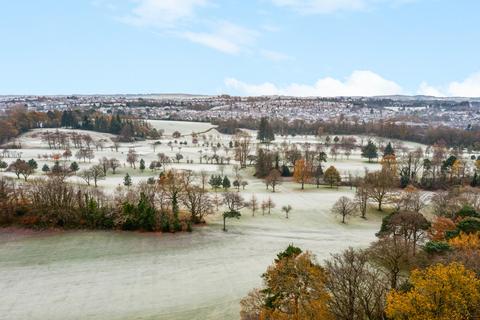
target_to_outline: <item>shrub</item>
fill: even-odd
[[[479,215],[475,210],[474,208],[469,205],[465,205],[457,212],[457,216],[464,217],[479,217]]]
[[[449,244],[445,242],[441,241],[430,241],[425,244],[424,249],[427,253],[432,254],[436,254],[443,253],[450,250],[451,248]]]
[[[465,219],[458,223],[457,225],[457,229],[466,233],[469,233],[480,232],[480,219],[476,218],[465,218]]]

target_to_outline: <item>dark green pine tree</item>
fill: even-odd
[[[212,175],[208,183],[210,184],[212,188],[216,191],[222,184],[222,178],[219,176]]]
[[[370,163],[372,159],[377,158],[378,158],[378,150],[375,144],[370,140],[369,140],[367,144],[367,145],[362,148],[362,157],[367,158]]]
[[[222,187],[226,190],[228,190],[231,186],[230,180],[229,180],[227,176],[226,175],[223,179],[222,183]]]
[[[70,166],[70,170],[74,172],[77,172],[79,170],[79,166],[77,162],[76,163],[75,161],[71,163]]]
[[[118,114],[114,116],[113,115],[110,124],[110,132],[114,134],[119,134],[122,129],[123,126],[122,123],[120,116]]]
[[[389,142],[385,148],[384,151],[384,155],[383,155],[384,157],[390,155],[395,155],[395,152],[392,146],[391,142]]]
[[[275,140],[274,133],[272,128],[266,117],[262,117],[260,121],[259,129],[257,135],[257,140],[261,141],[263,143],[269,143]]]
[[[132,185],[132,180],[129,174],[127,173],[124,178],[124,185],[128,187]]]
[[[478,172],[475,172],[471,182],[471,186],[474,187],[480,186],[480,178],[477,173]]]
[[[145,166],[145,162],[143,158],[140,160],[140,163],[139,168],[142,173],[144,171],[146,167]]]

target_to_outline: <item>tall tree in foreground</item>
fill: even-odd
[[[463,265],[457,263],[453,263],[448,265],[443,265],[439,264],[428,268],[424,270],[414,270],[410,277],[411,290],[405,291],[395,291],[390,292],[387,298],[386,314],[390,319],[397,320],[409,319],[410,320],[440,320],[475,319],[479,316],[480,298],[480,280],[476,277],[474,272],[466,269]]]
[[[264,282],[264,286],[263,290],[254,290],[245,298],[241,302],[242,309],[240,314],[242,320],[251,319],[322,319],[328,320],[333,318],[328,309],[329,296],[325,288],[326,276],[324,269],[315,261],[315,257],[309,252],[302,253],[301,249],[290,246],[283,252],[279,253],[276,260],[267,270],[263,276]]]
[[[368,253],[363,250],[355,250],[350,248],[339,254],[332,255],[330,259],[325,262],[325,268],[328,274],[326,285],[331,298],[328,302],[329,309],[337,319],[361,320],[366,319],[372,320],[383,319],[385,297],[389,287],[385,285],[385,279],[381,272],[369,263]]]

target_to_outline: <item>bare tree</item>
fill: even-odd
[[[202,190],[205,190],[205,185],[208,183],[209,177],[208,173],[206,171],[202,170],[199,174],[200,178],[200,182],[201,184]]]
[[[367,252],[363,250],[356,250],[349,248],[342,253],[333,255],[330,259],[325,262],[325,268],[328,275],[326,283],[326,286],[331,298],[328,303],[329,309],[337,319],[347,319],[351,320],[360,319],[383,319],[384,303],[389,288],[385,283],[385,277],[378,269],[373,267],[369,262],[369,257]]]
[[[271,197],[269,197],[266,202],[266,205],[268,210],[268,214],[271,214],[271,209],[275,208],[276,205],[275,204],[272,200]]]
[[[334,204],[334,205],[332,209],[332,213],[342,216],[342,223],[346,224],[345,223],[346,218],[355,214],[356,210],[356,206],[354,202],[354,201],[347,197],[343,196]]]
[[[116,172],[116,170],[119,166],[120,168],[120,162],[119,160],[115,158],[111,158],[109,161],[109,165],[112,170],[113,174],[117,173]]]
[[[357,188],[355,196],[355,200],[358,208],[363,219],[366,219],[366,215],[368,206],[369,194],[368,190],[365,185],[362,182]]]
[[[378,211],[382,211],[382,205],[388,195],[392,190],[395,184],[394,176],[391,171],[386,169],[382,169],[382,170],[366,174],[365,181],[368,192],[371,199],[375,200],[378,204]]]
[[[212,199],[204,188],[196,186],[188,186],[185,190],[185,195],[182,199],[184,204],[188,209],[191,215],[191,219],[192,223],[200,223],[204,221],[205,216],[212,213],[213,209],[213,204]]]
[[[258,209],[259,208],[258,201],[255,195],[253,194],[250,200],[247,205],[251,210],[252,212],[252,216],[255,216],[255,213]]]
[[[224,202],[224,204],[227,206],[228,210],[223,213],[223,231],[227,231],[226,226],[226,219],[236,218],[239,219],[241,215],[239,211],[247,205],[244,200],[242,196],[239,193],[235,192],[227,192],[223,194]]]
[[[227,207],[229,211],[239,211],[244,208],[248,204],[246,204],[244,199],[239,193],[235,192],[225,192],[223,195],[223,202]]]
[[[88,148],[86,149],[85,150],[85,156],[89,161],[90,164],[91,162],[91,160],[95,158],[94,152],[93,149],[89,148]]]
[[[410,264],[409,260],[408,249],[404,246],[403,242],[390,238],[385,238],[373,243],[368,250],[369,257],[373,264],[380,266],[380,269],[389,280],[391,289],[397,289],[400,280],[402,276],[402,272],[408,269]]]
[[[281,175],[280,171],[276,169],[272,169],[268,175],[265,179],[265,182],[267,186],[267,190],[269,185],[270,186],[272,187],[272,192],[275,192],[275,187],[281,183]]]
[[[101,165],[105,175],[107,174],[108,170],[110,167],[110,160],[108,158],[104,157],[103,157],[99,160],[99,164]]]
[[[244,180],[240,182],[241,185],[243,190],[245,190],[245,188],[248,184],[248,182]]]
[[[96,165],[89,169],[91,173],[92,178],[96,189],[98,181],[99,180],[105,179],[105,175],[106,176],[102,165]]]
[[[82,178],[86,183],[89,187],[93,178],[92,173],[92,171],[88,169],[87,169],[79,172],[78,176]]]
[[[127,161],[130,165],[132,167],[135,169],[136,169],[136,163],[138,160],[138,156],[137,152],[133,149],[131,149],[133,148],[129,149],[127,156]]]
[[[245,168],[246,167],[246,163],[251,150],[251,136],[247,133],[243,131],[239,131],[235,136],[234,139],[236,148],[235,149],[235,156],[237,161],[239,161],[241,168]]]
[[[287,205],[282,207],[282,211],[285,212],[286,217],[287,219],[289,218],[289,214],[292,209],[292,206],[291,205]]]

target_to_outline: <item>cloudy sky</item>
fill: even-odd
[[[339,96],[352,95],[423,94],[442,96],[480,96],[480,28],[479,24],[480,0],[177,0],[16,0],[1,2],[0,7],[0,94],[155,93],[175,93],[257,95]]]

